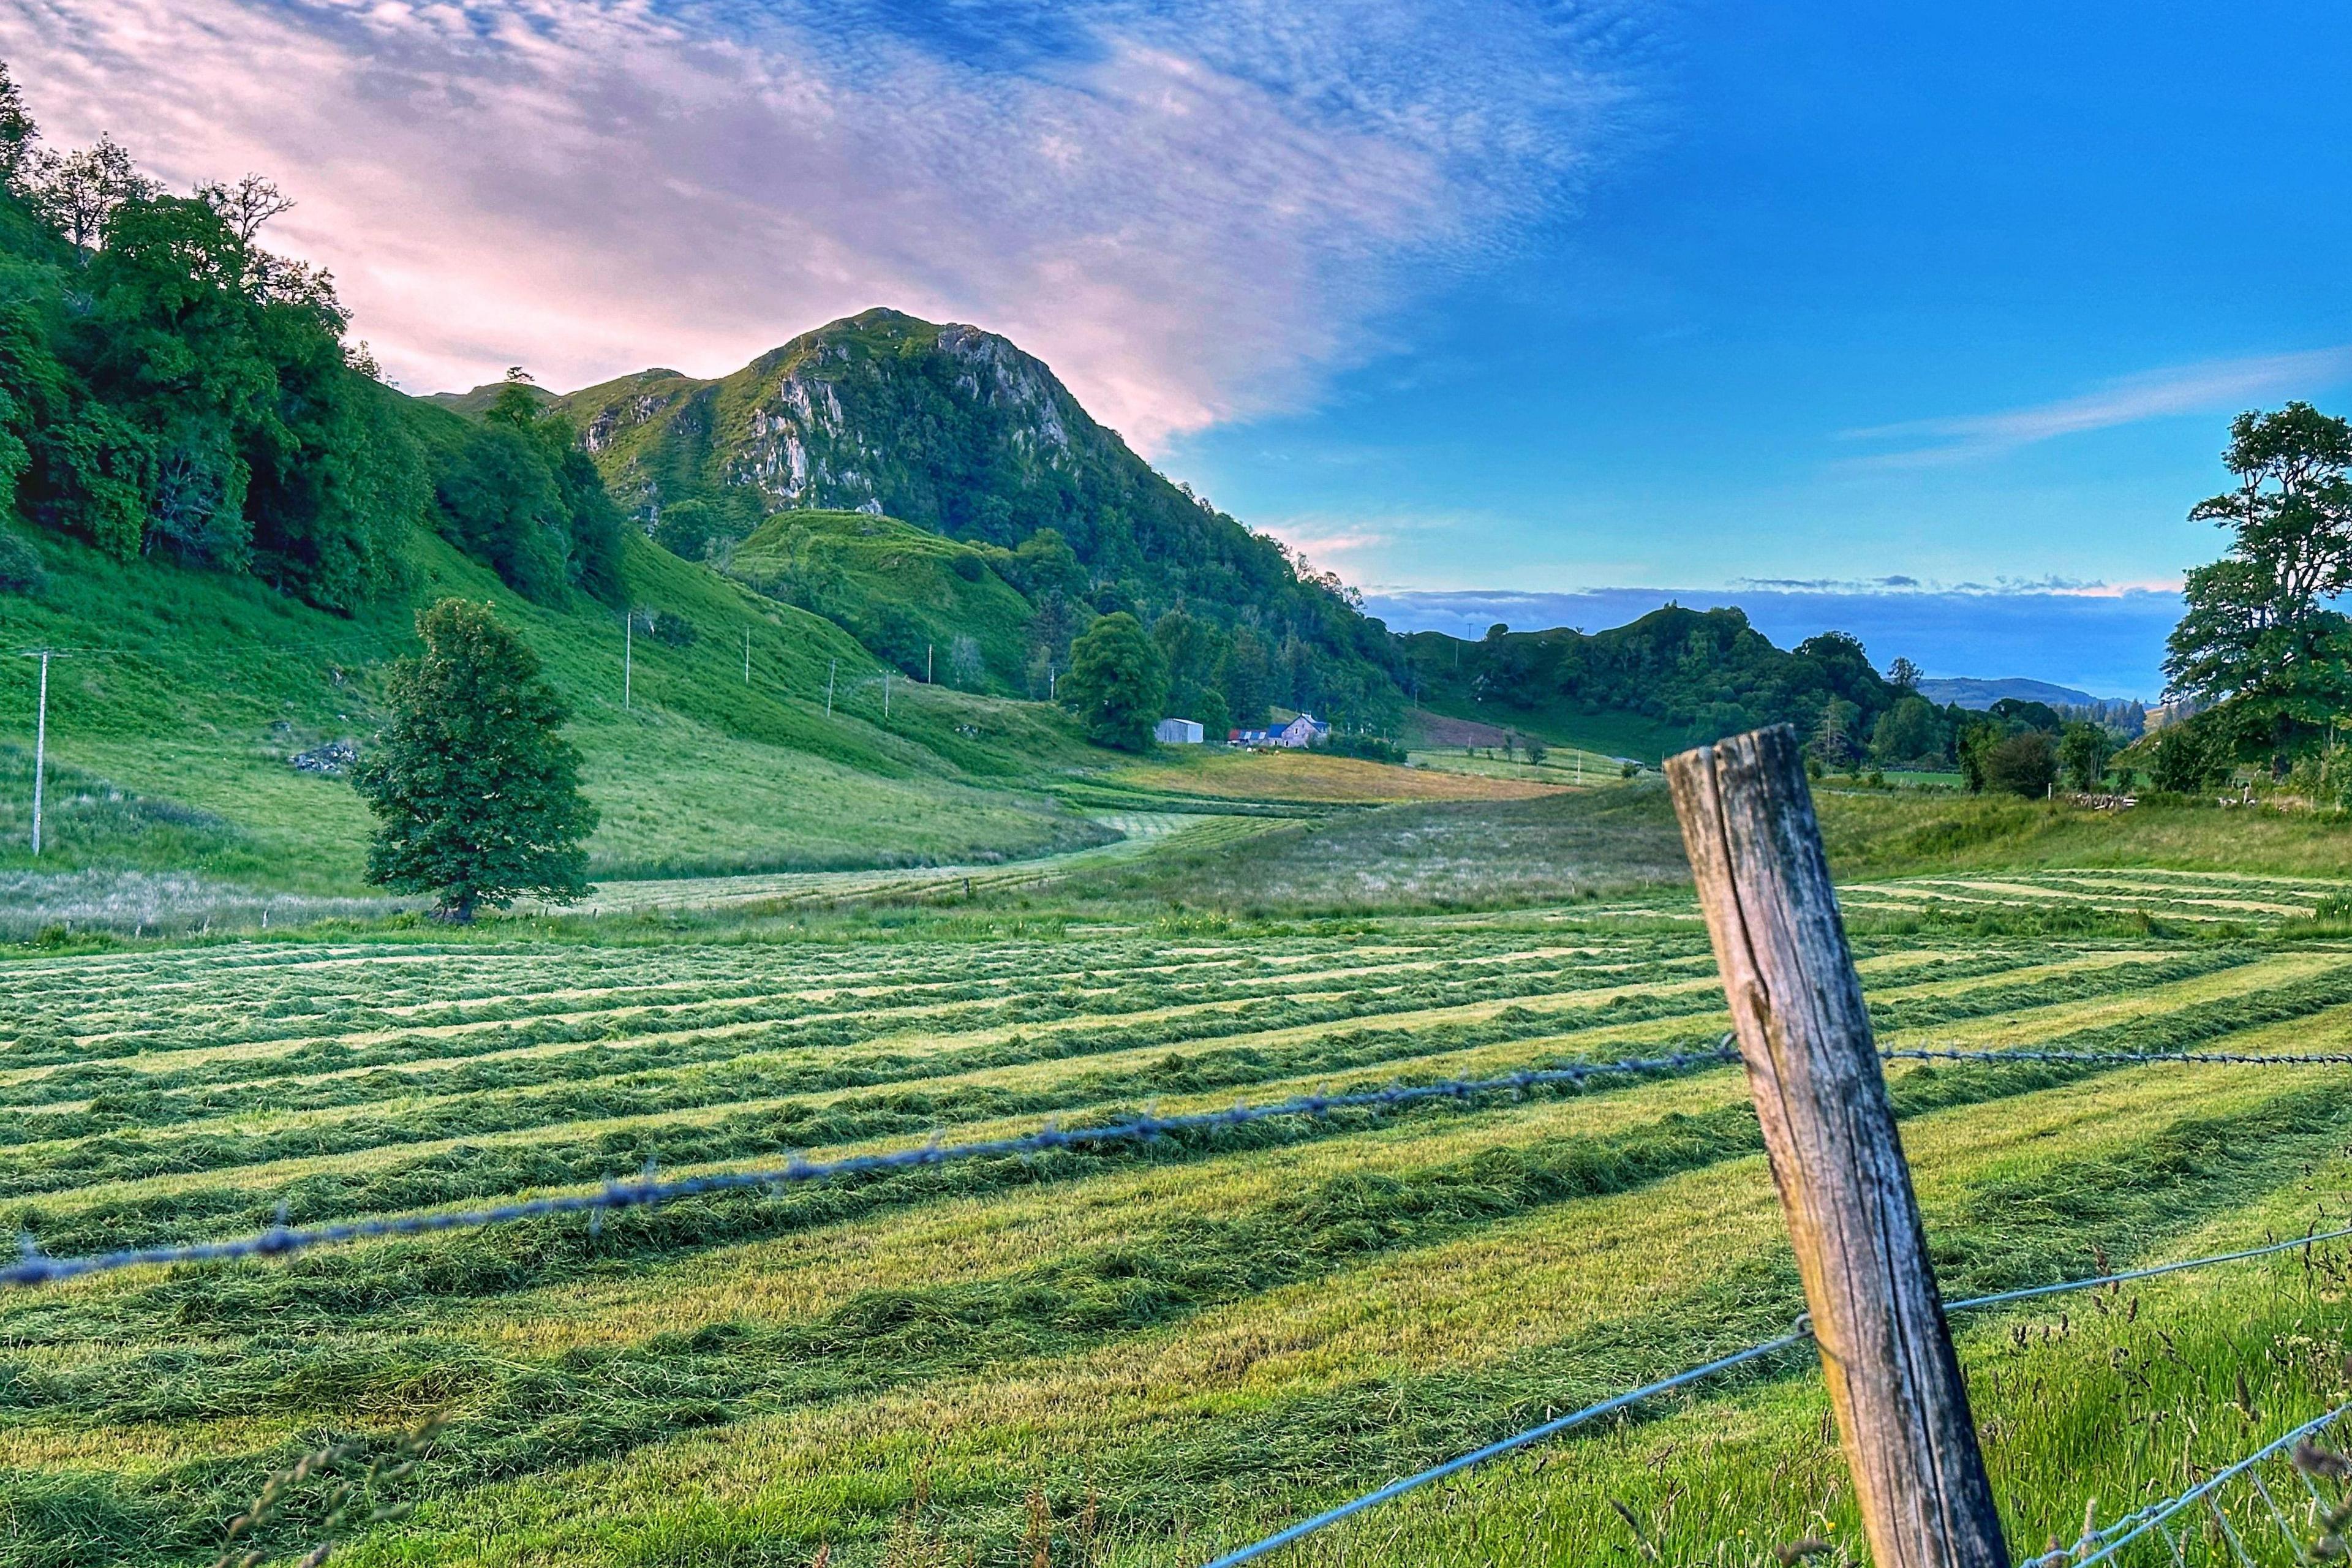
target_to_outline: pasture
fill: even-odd
[[[1415,1468],[1783,1329],[1802,1305],[1739,1074],[1710,1066],[1475,1100],[1170,1136],[1149,1146],[981,1161],[310,1253],[289,1260],[140,1269],[0,1295],[0,1563],[207,1563],[268,1471],[335,1437],[383,1447],[426,1415],[446,1419],[415,1472],[374,1490],[414,1510],[336,1548],[349,1564],[1188,1564]],[[788,889],[729,922],[649,916],[25,956],[0,967],[0,1216],[57,1255],[594,1186],[648,1166],[676,1176],[1256,1100],[1709,1047],[1727,1026],[1706,940],[1633,791],[1560,816],[1553,801],[1421,804],[1303,825],[1208,818],[1141,852],[928,911],[821,917]],[[2352,967],[2329,877],[2084,864],[1916,869],[1892,854],[1847,879],[1858,953],[1883,1046],[2275,1052],[2352,1049]],[[1889,1065],[1947,1295],[1997,1289],[2329,1228],[2352,1206],[2352,1068],[2015,1063]],[[2020,1552],[2171,1491],[2346,1397],[2345,1256],[2333,1247],[1962,1319],[1961,1356]],[[1852,1562],[1859,1541],[1818,1377],[1803,1350],[1370,1512],[1276,1563],[1764,1563],[1802,1538]],[[1363,860],[1435,824],[1463,865],[1483,824],[1520,908],[1428,896],[1475,879],[1454,861],[1428,886],[1220,910],[1187,900],[1238,866]],[[1507,868],[1632,845],[1549,904]],[[316,1490],[299,1488],[263,1544],[293,1562],[320,1525]]]

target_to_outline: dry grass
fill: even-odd
[[[1491,778],[1459,773],[1412,768],[1301,751],[1218,752],[1131,766],[1113,775],[1116,782],[1142,787],[1179,791],[1220,798],[1328,804],[1521,800],[1555,793],[1559,786],[1531,779]]]

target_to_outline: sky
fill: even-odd
[[[263,171],[299,199],[268,241],[330,268],[386,372],[412,391],[475,385],[518,362],[560,388],[657,364],[716,375],[823,321],[879,303],[1008,333],[1163,469],[1360,585],[1393,623],[1458,629],[1460,605],[1508,600],[1508,624],[1601,624],[1647,604],[1739,602],[1777,641],[1834,626],[1940,675],[2032,676],[2112,695],[2153,696],[2180,574],[2221,546],[2187,510],[2227,483],[2217,457],[2232,413],[2301,396],[2335,410],[2352,403],[2351,178],[2343,79],[2352,8],[2269,4],[1886,5],[1414,0],[19,0],[0,9],[0,47],[52,143],[79,145],[108,131],[172,184]]]

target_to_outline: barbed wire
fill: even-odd
[[[2235,1478],[2252,1471],[2263,1461],[2293,1446],[2300,1445],[2352,1412],[2349,1402],[2304,1424],[2181,1493],[2131,1512],[2099,1529],[2087,1528],[2075,1542],[2026,1561],[2019,1568],[2090,1568],[2113,1560],[2123,1547],[2154,1529],[2164,1536],[2177,1563],[2180,1559],[2179,1549],[2163,1525],[2181,1511],[2210,1498]],[[2310,1561],[2289,1523],[2255,1477],[2256,1485],[2300,1563]],[[2242,1560],[2245,1552],[2231,1533]]]
[[[1523,1071],[1490,1079],[1390,1087],[1349,1094],[1299,1096],[1262,1106],[1243,1102],[1217,1110],[1163,1117],[1149,1115],[1097,1128],[1061,1129],[1050,1124],[1030,1134],[957,1144],[933,1142],[914,1149],[816,1163],[797,1159],[783,1167],[660,1181],[648,1170],[638,1182],[609,1182],[596,1192],[511,1202],[471,1210],[404,1215],[304,1227],[278,1225],[252,1236],[217,1241],[151,1247],[62,1258],[44,1255],[30,1234],[22,1237],[20,1259],[0,1272],[0,1287],[34,1285],[136,1267],[279,1257],[324,1246],[475,1228],[576,1213],[600,1214],[700,1195],[940,1164],[969,1158],[1020,1156],[1085,1145],[1151,1141],[1165,1134],[1235,1126],[1289,1116],[1320,1117],[1352,1109],[1388,1109],[1440,1099],[1462,1100],[1607,1076],[1668,1072],[1735,1062],[1739,1056],[1727,1034],[1713,1049]],[[2352,1055],[2260,1055],[2221,1053],[2050,1052],[2021,1048],[1952,1048],[1888,1049],[1882,1059],[2062,1062],[2070,1065],[2209,1064],[2302,1066],[2352,1064]]]
[[[1101,1127],[1064,1129],[1050,1125],[1028,1134],[954,1144],[932,1143],[907,1150],[814,1163],[797,1158],[782,1167],[660,1181],[649,1171],[638,1182],[609,1182],[596,1192],[534,1199],[464,1211],[416,1214],[304,1227],[278,1225],[256,1235],[230,1240],[125,1249],[76,1258],[49,1258],[26,1235],[19,1261],[0,1272],[0,1286],[25,1286],[142,1266],[279,1257],[328,1245],[457,1230],[563,1215],[655,1206],[680,1198],[943,1164],[970,1158],[1023,1156],[1087,1145],[1150,1142],[1169,1134],[1234,1127],[1290,1116],[1318,1118],[1350,1109],[1385,1110],[1437,1100],[1461,1100],[1555,1085],[1576,1085],[1594,1077],[1663,1073],[1727,1063],[1738,1056],[1727,1045],[1709,1050],[1524,1071],[1484,1079],[1454,1079],[1349,1093],[1307,1095],[1258,1106],[1243,1101],[1221,1110],[1166,1116],[1150,1114]]]
[[[1373,1506],[1611,1413],[1782,1351],[1812,1337],[1809,1313],[1800,1315],[1790,1333],[1759,1342],[1659,1381],[1612,1397],[1384,1486],[1208,1563],[1203,1568],[1229,1568],[1258,1558]],[[1981,1309],[2052,1294],[2092,1289],[2157,1276],[2242,1260],[2352,1237],[2352,1226],[2252,1248],[1959,1300],[1944,1305],[1946,1313]],[[2278,1441],[2289,1443],[2345,1412],[2341,1410]],[[2052,1560],[2024,1564],[2021,1568],[2053,1568],[2067,1560],[2063,1552]]]

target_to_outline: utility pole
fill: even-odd
[[[625,663],[624,702],[625,711],[632,707],[633,670],[633,637],[635,610],[625,611]]]
[[[833,714],[835,682],[838,661],[836,658],[830,661],[826,694],[826,715],[829,721]]]
[[[1673,756],[1664,764],[1799,1269],[1872,1561],[1886,1568],[2011,1568],[2009,1557],[1929,1258],[1915,1194],[1835,899],[1795,730],[1781,724]]]
[[[744,645],[743,675],[745,686],[750,686],[751,680],[751,628],[747,626],[744,629]]]
[[[933,684],[933,645],[927,642],[926,654],[926,668],[925,685]]]
[[[886,721],[889,715],[890,709],[891,671],[886,665],[885,675],[885,708]]]
[[[42,847],[43,790],[45,768],[47,689],[51,650],[45,648],[25,657],[37,657],[39,660],[39,676],[36,752],[33,784],[30,847],[32,855],[37,858]]]

